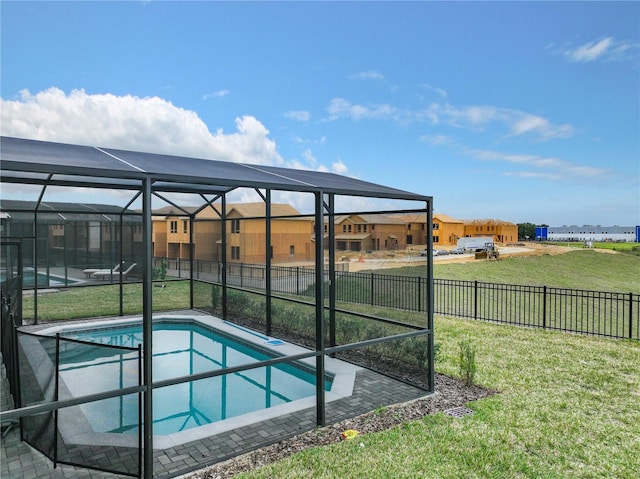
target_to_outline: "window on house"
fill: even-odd
[[[357,232],[360,233],[362,232],[362,225],[358,224],[357,227]]]
[[[410,232],[411,229],[411,226],[413,226],[409,223],[408,225],[407,223],[407,228]]]
[[[327,233],[328,231],[328,226],[326,223],[324,226],[324,232]]]
[[[178,224],[177,220],[171,220],[170,223],[170,233],[177,233],[178,229]]]
[[[240,220],[238,219],[233,219],[231,222],[231,233],[240,233]]]
[[[290,250],[289,252],[290,258],[295,258],[295,245],[290,245]]]
[[[231,249],[231,259],[238,260],[240,259],[240,247],[238,246],[232,246]]]
[[[363,226],[364,231],[366,234],[367,230],[367,225],[366,224],[364,225]]]
[[[183,220],[183,233],[188,233],[188,222],[187,220]]]
[[[347,230],[347,225],[343,224],[342,227],[343,232],[344,234]]]
[[[352,231],[352,226],[350,223],[347,228],[347,230],[350,234]]]
[[[407,245],[411,245],[413,244],[412,235],[407,235]]]
[[[439,243],[439,236],[433,236],[433,243]]]

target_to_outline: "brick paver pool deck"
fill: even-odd
[[[169,478],[179,476],[291,437],[316,428],[316,407],[311,407],[225,431],[219,434],[165,449],[154,449],[154,478]],[[326,403],[326,424],[331,424],[356,416],[383,406],[404,402],[426,396],[426,391],[369,370],[363,369],[356,373],[353,395]],[[54,467],[51,461],[25,443],[20,441],[19,427],[15,426],[3,430],[0,461],[0,479],[58,479],[101,479],[127,477],[65,465]],[[2,409],[10,407],[7,384],[3,378],[2,391]]]

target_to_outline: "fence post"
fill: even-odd
[[[54,402],[59,401],[59,387],[60,375],[59,371],[60,363],[60,334],[58,331],[55,337],[56,341],[55,358],[55,364],[54,369],[55,373],[54,384]],[[53,456],[54,469],[57,468],[58,460],[58,431],[59,409],[55,409],[53,412],[54,421]],[[37,283],[37,276],[33,281]]]
[[[421,287],[422,289],[421,281],[421,277],[419,276],[417,277],[418,283],[417,287],[418,289],[418,300],[417,311],[422,311],[421,306],[422,301],[421,300]]]
[[[478,282],[476,279],[474,282],[474,319],[477,320],[478,318]]]
[[[632,339],[633,335],[633,294],[631,291],[629,294],[629,331],[628,329],[629,335],[629,339]]]
[[[373,307],[374,303],[374,273],[371,273],[370,276],[370,303]]]
[[[543,329],[546,329],[547,325],[546,323],[547,321],[547,286],[543,286],[543,312],[542,325]]]
[[[298,265],[296,268],[296,295],[300,296],[300,268]]]

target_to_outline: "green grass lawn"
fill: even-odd
[[[465,263],[434,264],[434,277],[438,279],[448,279],[524,285],[549,286],[561,288],[640,293],[640,257],[626,254],[615,254],[586,250],[577,250],[563,254],[505,258],[498,261],[481,261]],[[381,274],[389,274],[411,276],[425,276],[425,267],[404,267],[380,271]]]
[[[598,249],[608,249],[617,251],[626,252],[630,253],[640,248],[640,243],[630,242],[617,243],[613,242],[593,242],[591,247]],[[550,244],[575,248],[586,248],[585,242],[555,242]]]
[[[640,466],[640,342],[620,341],[496,325],[458,319],[436,318],[436,340],[441,343],[442,360],[437,366],[438,371],[457,376],[456,356],[460,339],[470,338],[477,347],[478,383],[499,390],[499,394],[467,405],[476,412],[472,415],[456,419],[440,413],[378,433],[358,436],[356,440],[304,451],[282,461],[240,476],[246,478],[293,478],[306,477],[329,478],[476,478],[637,478]]]

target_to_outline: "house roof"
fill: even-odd
[[[508,225],[515,226],[515,224],[507,221],[496,219],[474,219],[470,220],[466,220],[462,221],[466,224],[471,225]]]
[[[342,195],[429,201],[430,197],[380,185],[332,173],[236,163],[216,160],[121,150],[109,148],[57,143],[1,136],[0,141],[0,175],[3,182],[100,188],[141,190],[144,181],[149,180],[155,192],[189,192],[215,194],[227,193],[239,187],[277,189],[287,191],[332,193]]]
[[[235,211],[242,217],[250,218],[253,217],[264,217],[266,213],[266,204],[263,202],[257,202],[253,203],[243,203],[227,204],[227,213],[228,215]],[[291,205],[279,203],[271,203],[271,216],[297,216],[301,214],[293,207]]]
[[[175,216],[179,217],[186,216],[185,212],[188,213],[193,213],[199,209],[198,207],[190,206],[183,206],[179,208],[171,205],[168,205],[163,207],[155,209],[152,211],[153,216],[161,216],[168,217]]]
[[[464,221],[449,216],[445,214],[438,213],[433,215],[434,220],[438,220],[444,223],[460,224],[464,224]]]
[[[367,224],[400,224],[404,225],[405,223],[404,218],[393,215],[375,214],[362,214],[357,216],[361,217]]]

